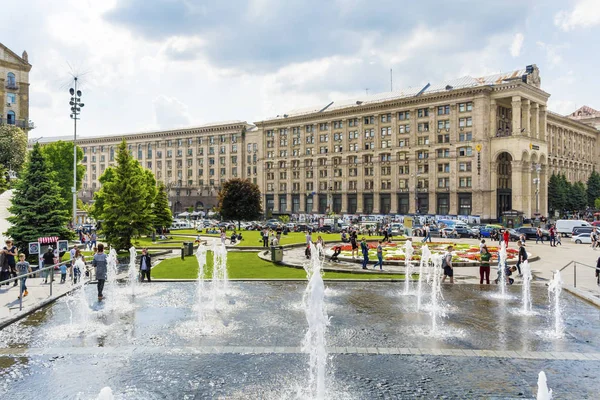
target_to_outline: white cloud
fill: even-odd
[[[555,25],[565,31],[569,31],[578,28],[588,28],[593,26],[600,25],[600,1],[596,0],[580,0],[571,11],[561,11],[555,15],[554,21]]]
[[[562,55],[561,55],[560,51],[568,46],[564,44],[555,45],[546,43],[538,40],[537,44],[540,48],[544,50],[549,64],[550,68],[553,68],[557,66],[562,63],[563,59]]]
[[[522,33],[518,33],[514,36],[510,49],[511,56],[516,58],[520,55],[524,40],[524,36]]]
[[[190,125],[191,118],[190,118],[188,106],[177,99],[173,97],[169,97],[161,95],[155,98],[153,102],[155,114],[155,119],[159,128],[163,129],[180,127]]]
[[[564,115],[570,114],[578,108],[577,104],[573,101],[569,100],[556,100],[551,97],[548,102],[548,109],[559,114]]]

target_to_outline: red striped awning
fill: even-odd
[[[44,244],[50,243],[54,243],[58,241],[59,239],[59,237],[40,237],[42,238],[38,238],[38,242]]]

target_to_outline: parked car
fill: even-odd
[[[581,233],[581,234],[574,236],[571,237],[571,241],[575,242],[577,244],[591,244],[591,234],[589,233]]]
[[[404,234],[404,228],[402,224],[398,223],[392,223],[391,226],[391,235],[394,236],[399,236]]]
[[[571,233],[571,236],[576,236],[582,233],[590,233],[596,228],[592,226],[577,226],[579,227],[574,227]]]
[[[581,220],[556,220],[556,229],[559,234],[566,236],[571,235],[574,227],[585,226],[589,227],[591,226],[587,221]]]
[[[521,227],[514,230],[520,234],[525,234],[526,239],[536,239],[537,235],[537,228],[531,227]],[[549,240],[551,234],[547,231],[542,229],[542,235],[544,240]]]
[[[477,236],[470,230],[464,226],[457,226],[453,228],[446,227],[448,228],[443,228],[441,231],[442,235],[446,237],[452,237],[452,235],[456,235],[461,238],[473,238]]]

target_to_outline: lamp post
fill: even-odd
[[[74,76],[74,88],[70,88],[69,92],[71,96],[70,100],[71,112],[70,116],[74,122],[74,139],[73,143],[74,147],[73,172],[73,185],[72,189],[73,201],[73,214],[72,219],[73,229],[76,229],[77,223],[77,193],[76,189],[77,183],[77,173],[76,169],[77,165],[77,149],[76,145],[77,131],[77,122],[81,109],[85,105],[81,101],[82,92],[77,89],[78,78]]]
[[[539,214],[539,190],[540,180],[539,175],[541,171],[541,164],[537,163],[539,164],[533,164],[531,169],[535,170],[536,174],[536,178],[533,179],[533,182],[536,186],[535,194],[536,196],[536,214]]]

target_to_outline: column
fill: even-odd
[[[300,193],[299,197],[300,199],[300,209],[299,214],[304,214],[306,211],[306,194],[304,193]]]
[[[343,191],[341,195],[342,202],[341,207],[341,214],[346,214],[348,209],[348,193],[345,191]],[[343,184],[345,187],[345,182]]]
[[[492,137],[496,137],[497,135],[497,103],[495,99],[492,99],[490,103],[490,125],[489,130],[490,128],[489,136]]]
[[[541,137],[539,126],[539,104],[537,103],[532,102],[531,105],[531,132],[532,130],[531,137],[533,138],[540,139]]]
[[[523,207],[523,190],[522,177],[523,167],[521,161],[513,161],[511,165],[512,173],[511,177],[512,185],[512,209],[519,211],[525,211]]]
[[[512,135],[520,135],[521,127],[521,96],[513,96],[511,104],[512,110],[512,130],[511,128]]]
[[[539,106],[538,114],[539,118],[538,127],[539,135],[539,139],[544,140],[546,140],[546,116],[547,118],[546,110],[546,106],[541,104]]]
[[[356,214],[362,214],[363,212],[363,193],[364,192],[360,191],[356,193],[357,197],[357,203]]]
[[[273,209],[273,214],[278,214],[279,212],[279,194],[276,192],[274,192],[273,195],[274,202]]]
[[[540,181],[539,188],[539,212],[544,216],[548,216],[548,198],[547,187],[548,183],[547,178],[548,168],[546,165],[542,165],[541,170],[539,174]]]
[[[416,185],[413,186],[413,191],[409,190],[408,195],[409,193],[409,213],[416,213],[417,211],[417,205],[416,201],[417,193]]]
[[[453,215],[457,215],[458,213],[458,194],[456,190],[453,190],[449,191],[449,214]],[[455,180],[456,182],[456,176],[455,178],[454,176]]]
[[[288,188],[288,193],[286,193],[286,208],[285,212],[288,213],[292,213],[293,204],[292,203],[292,195],[289,191],[290,190],[290,186],[287,186]],[[288,185],[291,185],[291,183],[288,183]]]
[[[380,210],[380,195],[379,188],[375,188],[373,192],[373,214],[379,214]],[[381,181],[377,180],[376,183],[378,183]]]
[[[530,104],[530,100],[526,99],[522,99],[521,103],[522,107],[521,124],[521,128],[523,131],[523,135],[527,136],[531,136],[531,119]]]
[[[319,209],[319,198],[320,194],[316,193],[312,195],[313,201],[311,213],[316,214],[314,213],[318,213]]]
[[[522,170],[521,177],[523,198],[522,201],[522,207],[524,207],[520,210],[524,212],[526,217],[531,218],[535,209],[535,186],[533,183],[533,179],[532,175],[531,168],[532,163],[522,162]]]
[[[390,214],[395,215],[393,214],[398,214],[398,195],[397,191],[394,190],[390,195]]]

